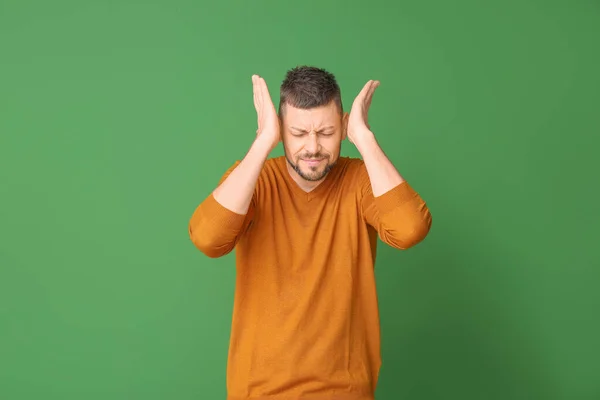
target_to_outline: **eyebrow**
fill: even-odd
[[[335,129],[335,127],[333,126],[327,126],[315,131],[318,132],[322,132],[328,130]],[[299,128],[291,126],[290,129],[293,130],[306,133],[307,131],[304,129]]]

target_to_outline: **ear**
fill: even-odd
[[[349,115],[347,112],[344,112],[342,116],[342,140],[343,140],[347,138],[347,131]]]

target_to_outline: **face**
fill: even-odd
[[[337,161],[340,155],[341,143],[345,136],[345,126],[347,118],[346,114],[342,115],[335,103],[331,103],[325,106],[311,109],[299,109],[286,104],[282,124],[282,138],[285,155],[290,166],[300,179],[306,182],[318,182],[324,179],[327,174]]]

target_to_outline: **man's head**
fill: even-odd
[[[313,182],[317,182],[323,179],[335,164],[340,156],[341,144],[346,134],[347,115],[343,111],[341,92],[334,75],[322,69],[308,66],[300,66],[288,71],[280,88],[280,95],[279,114],[281,126],[281,134],[286,158],[289,164],[302,180]]]

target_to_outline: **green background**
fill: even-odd
[[[213,189],[223,172],[249,149],[257,124],[252,102],[251,74],[264,75],[277,105],[278,87],[287,69],[302,64],[322,66],[337,75],[347,108],[368,78],[382,81],[372,104],[371,124],[385,152],[427,201],[433,214],[432,232],[422,244],[403,253],[381,245],[376,269],[382,317],[383,362],[377,400],[474,399],[600,399],[600,298],[598,152],[600,124],[600,4],[596,1],[309,1],[44,1],[0,0],[0,400],[47,399],[224,399],[226,359],[234,288],[234,254],[212,261],[193,248],[186,226],[196,205]],[[357,157],[354,146],[345,141],[342,153]]]

